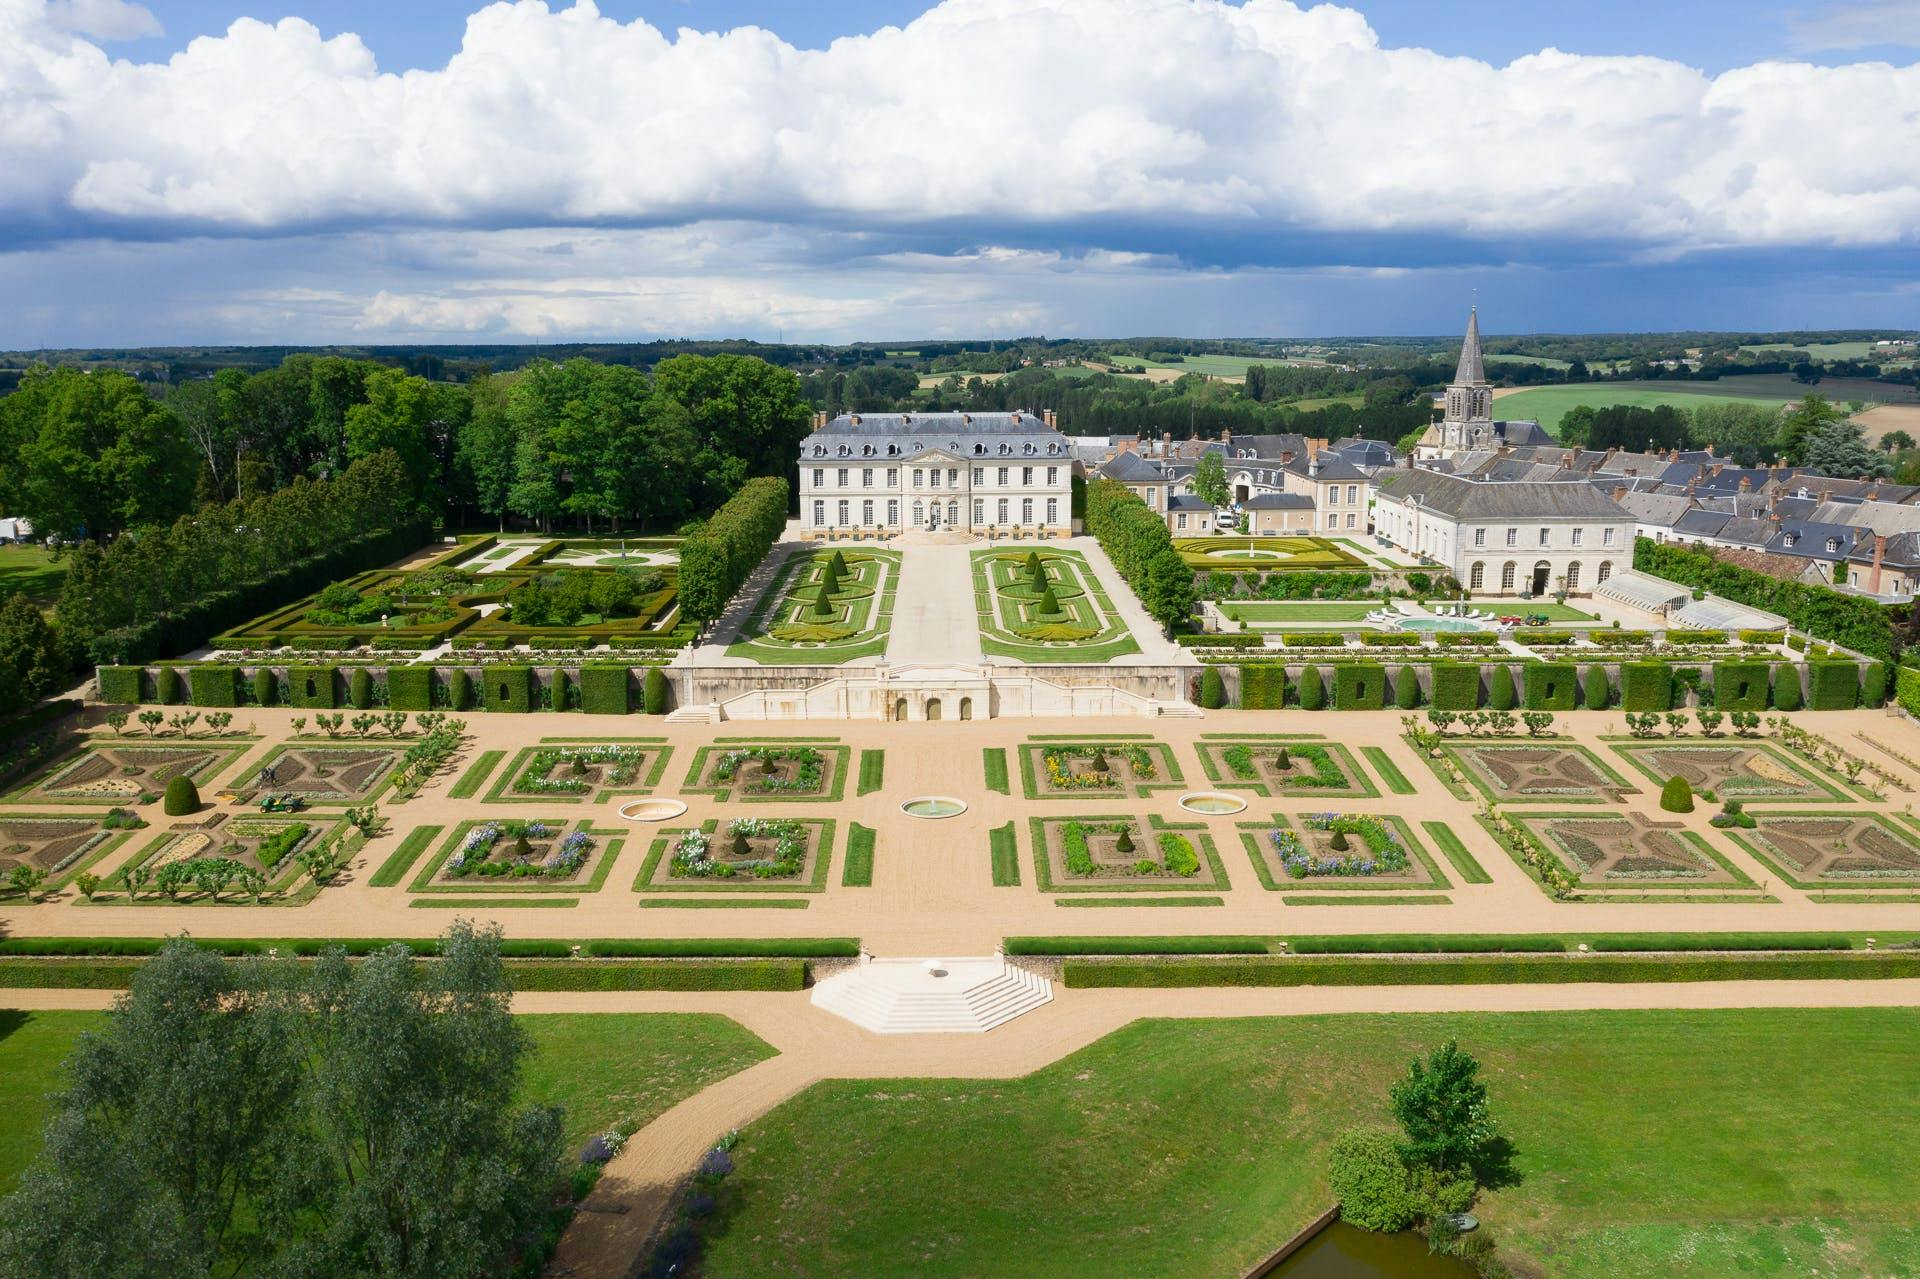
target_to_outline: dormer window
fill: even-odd
[[[862,447],[862,452],[863,456],[873,456],[875,451],[873,446],[869,444]]]
[[[1012,453],[1012,448],[1010,444],[1002,442],[999,447],[1000,454],[1005,455]]]
[[[838,452],[839,456],[846,457],[851,455],[851,446],[843,444],[838,447]]]
[[[816,444],[813,448],[813,455],[817,457],[824,456],[827,450],[825,446]]]
[[[1807,487],[1801,486],[1796,491],[1795,497],[1802,499],[1808,498],[1810,495]]]
[[[1827,553],[1837,553],[1841,548],[1841,543],[1839,538],[1835,537],[1827,539],[1826,547]]]
[[[887,447],[886,451],[889,456],[897,455],[900,451],[899,447],[895,444],[890,443]]]
[[[981,443],[976,443],[973,448],[973,454],[977,456],[986,454],[986,446]]]
[[[1788,532],[1784,538],[1784,546],[1791,547],[1796,545],[1799,537],[1797,533]]]

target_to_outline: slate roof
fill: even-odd
[[[1314,478],[1323,481],[1366,482],[1369,477],[1346,459],[1323,449],[1316,459],[1297,458],[1282,468],[1297,475],[1308,476],[1310,467],[1317,461],[1317,473]]]
[[[1240,505],[1247,510],[1270,510],[1313,509],[1315,504],[1312,498],[1304,494],[1280,493],[1267,493],[1250,497]]]
[[[1719,536],[1721,531],[1734,517],[1727,513],[1700,508],[1686,511],[1672,526],[1676,533],[1685,536],[1708,538]]]
[[[1101,465],[1096,472],[1100,478],[1112,479],[1120,482],[1137,484],[1165,482],[1167,477],[1159,466],[1133,452],[1121,452]]]
[[[1201,511],[1211,513],[1214,509],[1211,503],[1195,494],[1178,494],[1168,497],[1167,510],[1176,512],[1189,511]]]
[[[1614,500],[1641,524],[1672,527],[1692,511],[1692,503],[1685,496],[1648,492],[1629,491]],[[1596,481],[1596,486],[1605,491],[1611,486],[1605,481]]]
[[[1632,515],[1588,481],[1524,482],[1487,482],[1452,477],[1421,467],[1381,477],[1381,493],[1383,500],[1404,500],[1416,496],[1424,506],[1458,518],[1509,518],[1516,519],[1587,518],[1631,522]]]
[[[822,461],[843,458],[909,457],[932,448],[974,456],[1070,459],[1073,450],[1066,437],[1047,425],[1041,416],[1027,411],[996,413],[916,413],[842,414],[807,436],[799,447],[802,461]]]

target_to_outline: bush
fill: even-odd
[[[690,620],[703,624],[719,617],[734,594],[779,538],[786,524],[788,499],[788,481],[778,477],[759,477],[748,481],[681,545],[678,586],[681,609]]]
[[[1394,678],[1395,704],[1398,709],[1405,710],[1415,709],[1420,705],[1421,696],[1417,671],[1412,666],[1404,666],[1397,667]]]
[[[553,668],[550,673],[547,689],[547,707],[554,711],[564,711],[573,709],[575,700],[571,690],[572,682],[566,670],[561,668]]]
[[[1801,668],[1793,663],[1783,663],[1775,666],[1772,690],[1772,702],[1774,709],[1784,712],[1801,710],[1804,701],[1801,680]]]
[[[629,667],[609,664],[583,665],[579,670],[580,709],[586,714],[627,714],[631,711]]]
[[[449,706],[456,711],[466,711],[472,709],[474,702],[472,683],[469,673],[463,669],[455,669],[450,674],[448,683],[449,693]]]
[[[279,683],[271,668],[262,667],[256,669],[252,678],[252,693],[254,704],[264,707],[271,706],[279,702]]]
[[[1713,671],[1714,706],[1721,711],[1755,711],[1767,709],[1770,664],[1766,662],[1727,662],[1715,663]]]
[[[1671,668],[1664,662],[1637,662],[1622,664],[1622,703],[1625,710],[1631,712],[1664,712],[1671,709],[1673,694],[1673,676]]]
[[[1431,704],[1434,709],[1445,711],[1465,711],[1477,709],[1479,704],[1481,672],[1478,664],[1456,663],[1442,663],[1434,666]]]
[[[1832,710],[1853,709],[1859,702],[1859,667],[1853,660],[1826,660],[1808,662],[1810,693],[1808,705],[1811,710]]]
[[[197,707],[224,708],[238,706],[240,702],[239,670],[233,666],[203,665],[190,668],[188,672],[189,695],[192,704]]]
[[[170,779],[165,788],[162,812],[171,817],[190,815],[198,811],[201,803],[197,788],[191,777],[181,773]]]
[[[1605,667],[1597,664],[1588,666],[1583,677],[1582,694],[1583,703],[1589,710],[1605,710],[1611,705],[1612,697],[1611,681]]]
[[[485,707],[488,711],[524,713],[533,709],[533,672],[530,667],[516,666],[489,666],[483,671]]]
[[[1299,679],[1299,703],[1302,709],[1312,711],[1324,709],[1326,699],[1323,679],[1317,667],[1309,665],[1302,669]]]
[[[156,703],[166,705],[178,704],[181,700],[181,682],[176,668],[162,666],[156,670],[154,683]]]
[[[1516,707],[1516,693],[1510,669],[1503,664],[1493,666],[1488,673],[1488,705],[1491,710],[1510,711]]]
[[[1385,707],[1386,687],[1385,668],[1373,662],[1347,664],[1333,667],[1334,705],[1339,710],[1377,710]]]
[[[1421,1209],[1412,1178],[1399,1153],[1397,1136],[1386,1129],[1359,1127],[1346,1129],[1336,1137],[1329,1155],[1329,1181],[1343,1220],[1364,1230],[1391,1233],[1407,1229],[1419,1219]]]
[[[397,711],[429,711],[433,709],[433,674],[430,668],[415,666],[393,666],[387,671],[388,699],[390,708]]]
[[[1888,663],[1874,662],[1867,665],[1860,676],[1859,703],[1862,707],[1879,708],[1885,703],[1887,697],[1888,679]]]
[[[1675,813],[1688,813],[1694,810],[1694,799],[1691,786],[1685,777],[1673,776],[1664,784],[1661,791],[1660,806],[1662,810]]]
[[[360,710],[372,709],[373,703],[373,683],[369,673],[364,667],[356,667],[351,671],[348,681],[349,702],[352,708]]]
[[[1241,682],[1240,706],[1245,709],[1281,709],[1286,705],[1288,686],[1285,667],[1280,663],[1248,663],[1240,668]]]
[[[143,700],[143,668],[135,666],[102,666],[97,669],[97,679],[100,701],[111,704],[140,704]]]
[[[1571,711],[1576,707],[1577,669],[1570,663],[1532,663],[1524,668],[1525,690],[1525,705],[1528,710]]]
[[[1223,707],[1226,703],[1226,694],[1223,679],[1217,667],[1209,665],[1201,674],[1199,686],[1199,705],[1205,709],[1215,709]]]
[[[289,667],[288,674],[288,705],[299,708],[332,710],[336,704],[336,671],[334,667],[318,666]]]
[[[643,702],[646,715],[662,715],[667,712],[669,700],[669,687],[665,675],[657,668],[647,668],[643,681]]]

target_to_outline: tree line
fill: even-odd
[[[1877,449],[1866,442],[1862,428],[1843,410],[1818,394],[1809,394],[1785,410],[1760,403],[1727,402],[1705,403],[1690,409],[1677,406],[1577,406],[1563,414],[1556,433],[1562,443],[1598,451],[1618,448],[1639,453],[1712,447],[1717,455],[1741,466],[1757,466],[1777,461],[1838,478],[1885,478],[1911,460],[1916,480],[1900,482],[1920,482],[1920,459],[1898,459],[1885,448]],[[1888,437],[1894,447],[1904,444],[1911,450],[1912,441],[1899,432]]]

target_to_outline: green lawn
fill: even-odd
[[[1209,354],[1186,355],[1180,362],[1161,362],[1130,355],[1119,355],[1111,357],[1119,367],[1128,368],[1137,366],[1149,369],[1168,369],[1236,380],[1244,379],[1247,368],[1254,365],[1277,366],[1306,362],[1277,357],[1244,356]]]
[[[48,608],[54,603],[67,572],[67,560],[54,562],[49,552],[41,547],[29,545],[0,546],[0,598],[23,591],[36,603]]]
[[[1366,565],[1362,559],[1322,538],[1302,535],[1242,536],[1173,538],[1173,547],[1188,565],[1197,570],[1246,571],[1291,571],[1298,570],[1351,571],[1364,569]]]
[[[539,1014],[521,1018],[537,1046],[527,1063],[524,1093],[529,1097],[564,1106],[567,1153],[572,1156],[590,1135],[626,1123],[641,1126],[692,1093],[774,1054],[772,1047],[730,1019],[715,1014]],[[100,1026],[102,1013],[60,1011],[26,1013],[0,1010],[0,1077],[8,1082],[8,1104],[0,1109],[0,1193],[9,1192],[39,1149],[49,1094],[62,1085],[60,1066],[80,1033]]]
[[[1368,613],[1382,607],[1376,602],[1353,602],[1231,601],[1220,605],[1221,611],[1230,618],[1249,624],[1346,623],[1365,622]]]
[[[900,564],[899,552],[867,549],[822,548],[793,554],[741,629],[742,638],[727,648],[727,656],[748,658],[762,665],[829,665],[880,655],[886,650]],[[847,565],[848,576],[842,580],[842,590],[830,599],[832,612],[824,617],[815,614],[812,605],[836,549]]]
[[[1920,1073],[1911,1065],[1920,1009],[1854,1009],[1365,1016],[1138,1022],[1032,1076],[1009,1081],[839,1080],[818,1084],[745,1130],[728,1190],[730,1218],[715,1235],[702,1270],[708,1275],[966,1276],[1003,1273],[1011,1256],[1024,1276],[1237,1276],[1328,1204],[1324,1152],[1342,1126],[1385,1120],[1385,1087],[1412,1056],[1453,1035],[1485,1064],[1496,1116],[1515,1144],[1522,1184],[1484,1199],[1478,1210],[1515,1268],[1563,1279],[1652,1279],[1678,1274],[1713,1276],[1913,1275],[1920,1266],[1920,1177],[1905,1154],[1920,1137]]]
[[[1083,555],[1079,551],[1013,547],[973,551],[971,561],[977,624],[983,654],[1032,663],[1096,663],[1139,652],[1139,646]],[[1027,556],[1037,552],[1061,613],[1049,615],[1039,612],[1039,598],[1026,579]]]
[[[1756,403],[1779,408],[1786,400],[1715,391],[1715,382],[1657,384],[1622,382],[1568,385],[1533,388],[1496,398],[1494,409],[1495,416],[1502,419],[1537,419],[1548,432],[1557,434],[1558,423],[1566,411],[1580,404],[1599,408],[1617,405],[1651,408],[1665,404],[1690,409],[1706,403]]]

